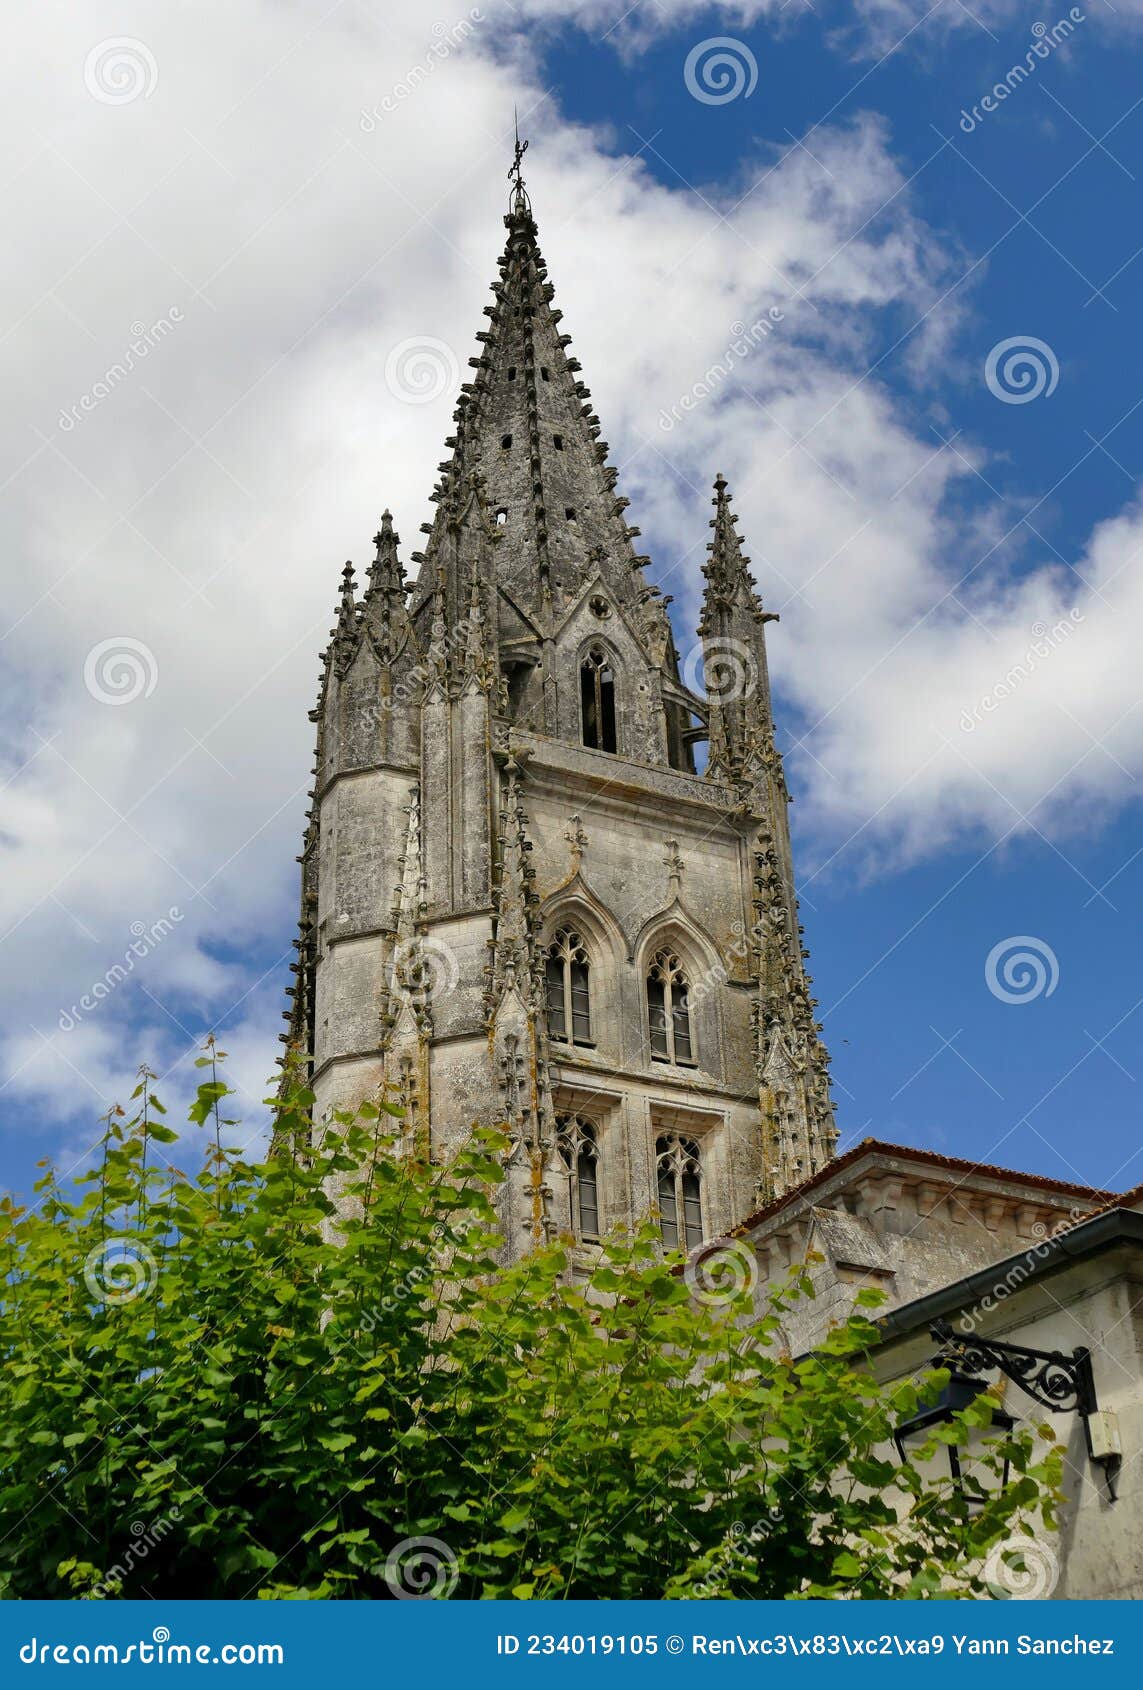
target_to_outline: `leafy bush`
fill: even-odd
[[[0,1205],[0,1358],[0,1594],[12,1597],[387,1597],[929,1596],[986,1591],[977,1570],[985,1549],[1037,1514],[1050,1524],[1060,1462],[1026,1431],[1005,1440],[1014,1480],[977,1508],[887,1456],[893,1423],[918,1405],[916,1386],[879,1386],[863,1358],[879,1334],[863,1310],[833,1331],[818,1355],[796,1361],[775,1348],[781,1314],[810,1288],[804,1277],[769,1293],[757,1312],[748,1286],[718,1302],[697,1299],[651,1223],[606,1243],[585,1283],[561,1242],[500,1268],[496,1202],[506,1140],[480,1130],[447,1168],[393,1153],[392,1123],[376,1105],[336,1117],[315,1144],[304,1088],[277,1105],[277,1154],[257,1164],[225,1148],[213,1048],[192,1117],[209,1135],[204,1167],[188,1177],[165,1159],[189,1148],[167,1125],[144,1070],[131,1117],[111,1113],[98,1166],[66,1193],[48,1170],[29,1209]],[[988,1423],[986,1401],[968,1415]]]

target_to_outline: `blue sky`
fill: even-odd
[[[1102,4],[969,134],[960,119],[1067,9],[804,6],[577,8],[542,3],[491,18],[446,59],[414,6],[385,20],[251,8],[220,89],[207,50],[210,27],[162,6],[143,24],[158,86],[122,110],[83,91],[84,55],[126,26],[95,4],[34,46],[45,107],[18,140],[8,216],[35,259],[8,294],[9,328],[30,369],[0,477],[14,530],[13,617],[0,656],[10,731],[5,1069],[0,1180],[25,1191],[40,1155],[72,1162],[141,1059],[163,1072],[177,1109],[191,1084],[187,1052],[212,1025],[235,1050],[248,1114],[274,1054],[309,756],[306,714],[342,556],[364,559],[381,504],[393,503],[409,554],[424,516],[451,402],[410,410],[380,391],[387,348],[415,331],[468,356],[495,266],[512,96],[527,114],[529,180],[554,281],[633,508],[688,637],[710,478],[730,473],[762,593],[784,618],[770,633],[811,963],[832,1055],[843,1145],[867,1134],[1106,1186],[1143,1180],[1140,1132],[1139,684],[1131,634],[1136,479],[1143,439],[1137,311],[1143,120],[1134,9]],[[735,372],[691,429],[656,437],[654,415],[718,356],[738,307],[785,299],[791,334]],[[127,709],[93,709],[78,680],[93,643],[126,635],[145,644],[159,683]],[[175,307],[175,328],[135,384],[64,434],[54,419],[118,355],[134,321],[151,324]],[[979,730],[957,736],[956,721],[1029,647],[1040,602],[1082,618]],[[1025,404],[1000,400],[984,377],[993,347],[1029,336],[1051,350],[1055,390]],[[59,1015],[171,906],[177,928],[81,1029],[59,1034]],[[754,91],[715,105],[694,98],[683,75],[688,53],[717,36],[758,67]],[[985,964],[996,946],[1032,938],[1055,985],[1008,1003],[989,990]],[[871,408],[832,435],[792,392],[804,366],[807,385],[856,384]],[[843,576],[830,560],[818,491],[861,513],[865,549]],[[362,140],[355,112],[424,62],[434,69],[388,130]],[[828,232],[831,292],[797,294],[772,278],[811,275],[818,227]],[[777,409],[802,443],[777,452],[765,429]]]
[[[701,35],[726,33],[713,9],[632,58],[616,55],[609,41],[567,33],[549,62],[551,78],[568,112],[647,141],[646,164],[669,188],[683,181],[715,195],[734,179],[740,162],[797,137],[810,150],[820,121],[865,108],[882,115],[920,211],[977,266],[960,285],[968,315],[946,373],[919,402],[920,423],[948,437],[958,430],[988,450],[987,482],[968,486],[965,498],[1004,503],[1012,524],[1026,511],[1043,542],[1019,526],[1009,545],[1014,568],[1027,551],[1076,559],[1092,526],[1131,500],[1143,445],[1137,316],[1143,135],[1139,52],[1113,36],[1076,34],[969,134],[960,120],[1030,47],[1032,14],[931,41],[914,38],[876,64],[832,50],[818,16],[805,12],[776,32],[764,26],[734,31],[759,63],[755,93],[714,108],[692,100],[682,77],[686,52]],[[825,874],[802,881],[803,917],[832,1060],[844,1146],[870,1135],[1113,1188],[1143,1180],[1140,1107],[1143,862],[1138,809],[1130,804],[1115,816],[1094,814],[1060,839],[1039,811],[1048,840],[1022,829],[1002,845],[986,839],[907,870],[882,874],[843,849]],[[1059,385],[1049,399],[1025,405],[998,404],[980,376],[990,347],[1018,333],[1045,340],[1060,361]],[[989,993],[984,966],[994,944],[1008,936],[1036,936],[1056,954],[1060,976],[1052,994],[1008,1004]],[[879,368],[907,405],[918,404],[912,377],[901,375],[907,340]],[[797,803],[792,814],[800,863],[813,860],[820,843],[799,828]],[[1037,12],[1050,25],[1067,12]],[[787,746],[798,730],[786,715]]]
[[[1030,47],[1029,17],[902,47],[872,67],[830,50],[818,18],[804,14],[777,34],[763,27],[736,32],[759,62],[755,94],[715,108],[695,103],[684,86],[682,61],[703,27],[722,34],[713,11],[632,60],[619,59],[604,42],[566,39],[552,61],[552,77],[570,110],[654,137],[643,157],[664,182],[723,185],[738,160],[797,136],[809,150],[821,118],[863,108],[881,113],[922,215],[980,265],[961,285],[968,315],[946,375],[921,403],[922,422],[947,437],[959,429],[989,450],[988,483],[968,487],[967,498],[1004,502],[1014,524],[1024,510],[1044,538],[1037,549],[1021,527],[1011,539],[1015,567],[1027,549],[1076,558],[1091,527],[1131,499],[1143,444],[1136,313],[1143,149],[1138,53],[1115,39],[1077,35],[967,135],[960,120]],[[802,885],[804,920],[835,1073],[844,1145],[870,1135],[1114,1188],[1142,1179],[1140,1092],[1142,976],[1138,956],[1143,877],[1138,811],[1130,804],[1117,816],[1094,815],[1064,838],[1027,835],[942,854],[926,864],[883,876],[840,853],[826,873]],[[1016,334],[1034,335],[1054,348],[1061,374],[1051,398],[1025,405],[998,404],[980,377],[990,347]],[[994,944],[1009,935],[1039,937],[1059,958],[1059,980],[1051,995],[1006,1004],[988,991],[984,966]],[[881,365],[881,377],[915,403],[913,380],[899,377],[907,341]],[[800,830],[794,805],[795,840],[804,864],[819,843]]]

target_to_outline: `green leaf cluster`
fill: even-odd
[[[66,1192],[47,1169],[29,1208],[0,1203],[0,1594],[8,1597],[371,1598],[410,1593],[471,1598],[929,1597],[988,1592],[979,1571],[988,1547],[1037,1521],[1052,1524],[1060,1458],[1028,1429],[1004,1439],[1013,1481],[976,1505],[892,1454],[892,1426],[941,1380],[885,1388],[867,1363],[879,1332],[863,1304],[810,1359],[782,1353],[781,1320],[810,1287],[803,1274],[756,1301],[748,1285],[719,1304],[697,1299],[651,1223],[606,1241],[591,1263],[560,1242],[508,1264],[497,1215],[508,1141],[478,1130],[446,1165],[422,1162],[396,1139],[392,1111],[373,1104],[314,1128],[304,1085],[276,1101],[275,1152],[258,1161],[224,1145],[226,1089],[212,1044],[192,1119],[208,1137],[203,1166],[187,1175],[168,1159],[194,1144],[166,1126],[145,1069],[131,1107],[108,1116],[98,1164]]]

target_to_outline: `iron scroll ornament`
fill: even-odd
[[[975,1376],[992,1369],[998,1369],[1043,1407],[1061,1412],[1074,1411],[1086,1418],[1096,1407],[1089,1351],[1081,1346],[1070,1354],[1058,1351],[1050,1352],[956,1332],[947,1321],[937,1321],[930,1327],[930,1335],[942,1346],[934,1363],[964,1375]]]

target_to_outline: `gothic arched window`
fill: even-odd
[[[700,1180],[701,1168],[699,1145],[693,1140],[673,1133],[659,1137],[656,1141],[657,1194],[662,1238],[666,1249],[684,1248],[689,1251],[703,1241]]]
[[[651,1055],[654,1060],[689,1066],[695,1065],[694,1047],[691,1029],[688,984],[679,957],[664,949],[655,955],[647,975],[647,998]]]
[[[599,1237],[598,1168],[599,1153],[597,1131],[594,1124],[577,1116],[557,1117],[557,1148],[568,1182],[571,1229],[575,1236],[582,1239],[594,1239]]]
[[[588,954],[579,933],[569,927],[562,927],[547,950],[545,964],[548,1028],[551,1037],[559,1041],[585,1045],[592,1043],[591,1027]]]
[[[581,665],[580,676],[583,745],[612,753],[617,751],[615,693],[614,675],[608,656],[601,648],[593,647],[587,653]]]

